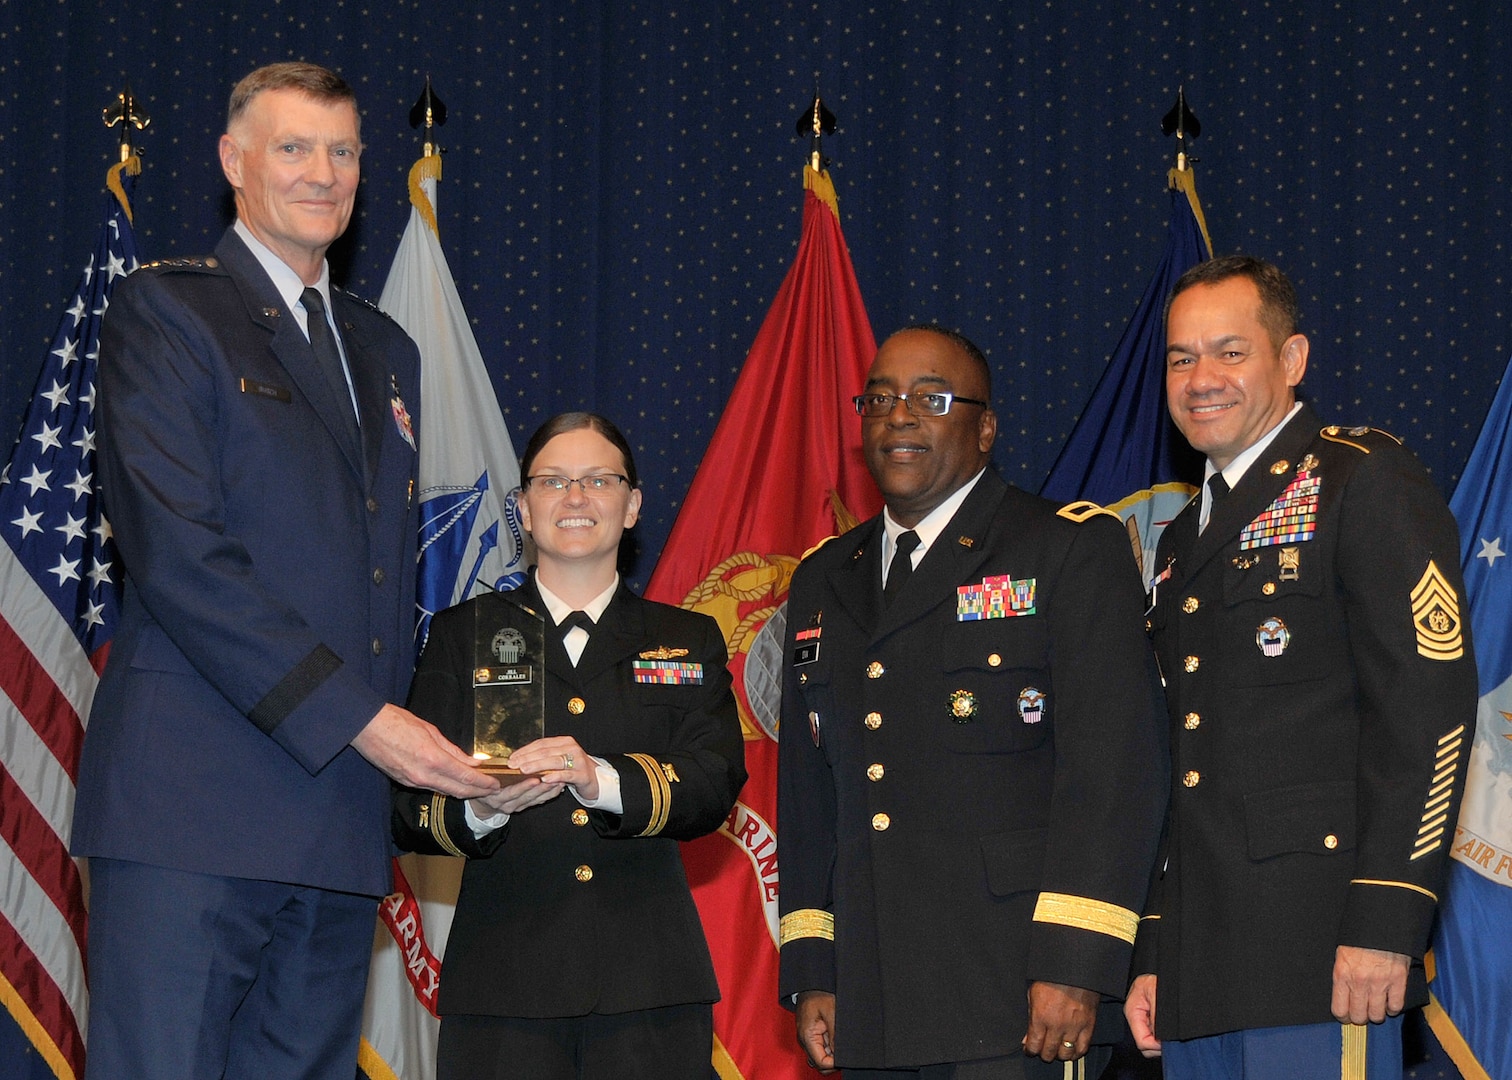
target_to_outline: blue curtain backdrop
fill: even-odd
[[[786,2],[782,0],[432,3],[47,0],[0,0],[0,444],[15,431],[49,337],[90,246],[102,180],[115,148],[99,114],[128,79],[150,116],[135,210],[143,258],[206,252],[227,222],[230,202],[214,156],[228,87],[257,64],[299,57],[338,67],[359,90],[367,144],[357,226],[334,253],[339,281],[376,298],[408,213],[404,176],[420,145],[406,118],[428,72],[450,111],[439,213],[442,239],[515,440],[559,409],[596,408],[620,420],[637,447],[648,493],[633,578],[647,578],[752,338],[792,257],[799,234],[803,151],[792,125],[818,83],[842,130],[826,142],[860,286],[879,336],[912,319],[954,324],[983,345],[995,369],[999,467],[1012,482],[1038,489],[1138,301],[1164,246],[1171,144],[1158,128],[1181,83],[1200,118],[1198,181],[1215,248],[1273,257],[1298,281],[1313,352],[1305,390],[1326,418],[1385,427],[1407,440],[1448,493],[1467,455],[1508,356],[1508,29],[1502,5],[1420,0],[1182,4],[1129,0]]]

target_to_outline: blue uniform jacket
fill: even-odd
[[[133,273],[117,290],[102,331],[99,403],[100,472],[105,504],[126,571],[125,609],[91,713],[78,778],[72,851],[187,870],[380,895],[391,889],[388,780],[347,744],[387,701],[402,701],[412,669],[417,521],[414,493],[417,454],[408,433],[419,414],[419,357],[414,345],[395,323],[368,305],[335,291],[332,300],[360,405],[361,447],[343,435],[337,397],[323,379],[304,334],[246,244],[229,231],[210,258],[156,264]]]

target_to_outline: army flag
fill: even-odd
[[[786,593],[792,573],[807,548],[880,510],[880,498],[860,456],[860,426],[849,399],[861,391],[876,346],[840,227],[835,191],[827,173],[806,168],[802,233],[796,257],[756,338],[648,586],[647,597],[708,613],[724,630],[745,739],[748,782],[725,823],[716,833],[683,846],[684,860],[712,953],[723,999],[715,1008],[714,1070],[721,1080],[797,1078],[811,1073],[795,1041],[792,1017],[776,1000],[779,935],[776,817],[776,762]]]
[[[409,178],[411,212],[379,303],[417,341],[422,361],[419,461],[421,525],[416,646],[422,647],[433,613],[487,590],[512,588],[525,578],[523,532],[517,508],[518,463],[491,384],[439,240],[435,204],[442,159],[433,153],[416,161]],[[395,891],[381,903],[365,1009],[359,1067],[368,1080],[429,1080],[434,1077],[438,1022],[435,1012],[441,965],[461,876],[462,860],[408,854],[395,862]]]
[[[0,484],[0,741],[0,926],[0,1075],[16,1080],[74,1080],[83,1074],[87,1003],[85,976],[86,913],[80,869],[68,855],[77,768],[87,718],[116,623],[120,598],[120,571],[108,522],[102,516],[95,477],[95,393],[100,325],[115,285],[139,265],[128,194],[141,165],[133,156],[109,169],[104,219],[91,256],[46,355],[22,428]]]
[[[1460,528],[1462,562],[1479,674],[1480,699],[1476,730],[1446,885],[1428,963],[1432,999],[1426,1013],[1431,1027],[1463,1075],[1470,1080],[1512,1077],[1512,937],[1507,929],[1512,926],[1512,634],[1505,616],[1512,603],[1512,570],[1505,553],[1512,548],[1512,369],[1510,365],[1449,504]]]
[[[1057,501],[1088,499],[1115,511],[1126,521],[1142,568],[1151,566],[1160,532],[1196,490],[1183,477],[1200,475],[1201,462],[1175,431],[1165,408],[1165,354],[1164,307],[1174,283],[1188,269],[1212,255],[1192,170],[1174,167],[1168,174],[1170,213],[1166,246],[1160,262],[1088,402],[1041,489],[1041,495]]]

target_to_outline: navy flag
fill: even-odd
[[[1186,503],[1196,489],[1179,478],[1200,473],[1201,461],[1175,431],[1166,411],[1164,305],[1178,277],[1212,254],[1191,168],[1173,168],[1169,173],[1170,214],[1167,243],[1161,261],[1068,440],[1039,493],[1055,501],[1091,500],[1118,512],[1129,527],[1143,568],[1151,564],[1160,531]]]

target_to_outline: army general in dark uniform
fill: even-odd
[[[1255,259],[1230,257],[1199,265],[1178,281],[1167,315],[1167,388],[1170,413],[1192,446],[1208,456],[1206,488],[1165,530],[1157,551],[1151,624],[1166,682],[1172,733],[1173,783],[1164,868],[1141,926],[1137,972],[1126,1009],[1137,1040],[1148,1055],[1163,1051],[1167,1078],[1400,1077],[1400,1012],[1427,999],[1422,962],[1454,826],[1478,703],[1454,520],[1422,468],[1392,437],[1371,429],[1327,426],[1294,396],[1308,363],[1308,340],[1296,331],[1296,292],[1277,268]]]
[[[879,350],[858,403],[866,460],[884,495],[886,511],[807,558],[794,576],[789,599],[779,783],[782,882],[780,995],[796,1012],[798,1039],[821,1072],[842,1066],[851,1080],[874,1076],[966,1080],[1099,1071],[1113,1036],[1164,807],[1165,768],[1157,677],[1143,629],[1141,588],[1126,534],[1115,517],[1088,503],[1059,507],[1006,485],[986,466],[996,433],[987,363],[970,341],[936,326],[895,333]]]

